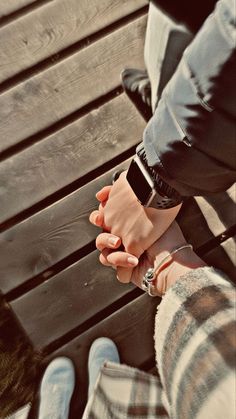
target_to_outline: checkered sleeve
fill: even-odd
[[[235,401],[236,376],[235,372],[236,362],[236,331],[235,288],[221,273],[209,267],[205,267],[192,271],[178,280],[174,286],[170,288],[160,304],[156,318],[155,333],[156,353],[157,363],[165,396],[164,404],[171,418],[180,419],[210,418],[219,419],[223,418],[232,419],[236,418]]]
[[[84,414],[83,419],[98,419],[102,418],[107,419],[146,419],[168,419],[169,417],[163,405],[163,391],[158,377],[152,375],[128,366],[107,362],[102,369],[96,385],[95,390],[88,403]]]

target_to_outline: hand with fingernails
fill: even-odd
[[[123,171],[112,186],[105,186],[95,195],[100,203],[98,210],[92,212],[90,216],[90,222],[102,228],[106,231],[118,237],[120,237],[125,250],[138,258],[164,233],[173,221],[178,213],[181,205],[171,208],[165,210],[147,207],[142,206],[137,199],[126,178],[126,171]]]
[[[134,284],[143,289],[143,279],[148,269],[161,264],[154,281],[152,295],[163,296],[170,286],[174,284],[179,277],[185,274],[190,270],[202,266],[206,264],[191,250],[191,246],[187,245],[182,233],[177,223],[174,221],[165,233],[141,255],[139,259],[132,254],[124,250],[120,250],[121,239],[113,234],[106,232],[99,234],[96,240],[96,248],[101,251],[100,258],[100,262],[106,266],[111,266],[117,270],[117,277],[120,282],[126,283],[132,281]],[[181,248],[181,252],[175,251],[172,250]]]

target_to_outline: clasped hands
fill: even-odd
[[[96,197],[100,203],[98,209],[91,213],[90,218],[91,223],[102,228],[105,231],[97,236],[96,242],[96,246],[100,251],[100,262],[106,266],[113,266],[117,271],[117,278],[122,282],[129,282],[131,281],[140,287],[142,278],[148,268],[153,266],[155,260],[163,258],[176,245],[183,243],[184,239],[182,233],[177,224],[173,222],[181,206],[181,204],[173,208],[162,210],[151,208],[145,208],[139,203],[126,178],[126,172],[123,172],[118,179],[113,185],[102,188],[96,195]],[[160,281],[157,293],[161,294],[163,285]]]

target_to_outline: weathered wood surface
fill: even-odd
[[[48,268],[53,273],[51,267],[61,260],[92,242],[99,230],[90,224],[88,219],[91,211],[97,207],[97,201],[94,194],[106,184],[110,184],[112,175],[114,170],[127,167],[128,162],[120,165],[69,195],[22,222],[7,230],[0,235],[0,252],[1,256],[0,273],[0,288],[5,294],[34,276],[46,271],[42,276],[42,280],[48,276]],[[21,244],[27,242],[27,249]]]
[[[118,155],[128,150],[138,142],[145,125],[143,120],[126,96],[122,94],[60,130],[20,152],[2,162],[0,166],[0,177],[2,185],[1,196],[1,207],[0,222],[3,222],[69,184],[87,174]]]
[[[80,326],[92,317],[97,315],[101,311],[132,290],[133,288],[132,283],[125,287],[117,281],[115,273],[111,268],[106,268],[101,265],[98,260],[98,252],[96,251],[68,268],[21,297],[11,303],[13,309],[28,335],[36,348],[41,348],[48,345],[70,331],[74,328]]]
[[[125,287],[117,282],[114,271],[106,269],[100,265],[92,242],[96,234],[96,228],[89,224],[88,215],[96,203],[94,194],[104,183],[110,183],[112,167],[130,156],[144,129],[144,122],[123,94],[116,96],[121,93],[119,72],[126,66],[143,67],[143,49],[146,20],[144,0],[101,1],[93,5],[87,1],[62,0],[31,2],[18,2],[19,9],[0,8],[2,16],[12,12],[8,19],[2,18],[0,29],[0,79],[3,83],[0,98],[1,142],[0,191],[2,232],[0,236],[0,246],[3,251],[0,256],[1,288],[15,309],[19,309],[18,318],[22,320],[27,312],[29,323],[21,325],[37,348],[46,348],[51,351],[83,332],[137,296],[137,292],[131,284]],[[35,301],[28,302],[27,296],[35,291]],[[25,299],[26,303],[22,314],[19,302]],[[35,302],[36,308],[34,319],[30,313]]]
[[[1,18],[8,15],[9,14],[21,9],[22,8],[26,6],[30,5],[37,2],[37,0],[0,0],[0,18]],[[1,36],[0,37],[2,40]]]
[[[56,65],[2,94],[0,98],[1,142],[1,151],[23,140],[39,131],[44,129],[86,105],[90,102],[116,88],[120,83],[120,73],[124,65],[138,67],[143,65],[142,55],[146,22],[146,16],[135,20]]]
[[[153,334],[154,332],[154,319],[158,305],[160,301],[159,297],[151,298],[145,293],[144,293],[121,308],[96,325],[90,328],[79,336],[69,342],[56,351],[53,352],[53,356],[60,353],[74,354],[80,361],[82,365],[86,365],[87,357],[90,346],[95,339],[102,336],[109,336],[117,344],[122,362],[134,367],[145,365],[154,358]],[[145,342],[146,351],[143,351],[143,343]],[[121,286],[125,287],[128,286],[124,284]],[[82,376],[85,376],[82,371]]]
[[[58,318],[63,319],[63,330],[69,330],[74,327],[73,319],[75,315],[74,311],[72,316],[68,315],[68,308],[63,299],[65,294],[67,300],[71,301],[73,308],[77,306],[78,314],[85,300],[89,299],[91,291],[89,287],[86,290],[89,294],[78,293],[75,298],[75,290],[77,286],[80,292],[80,281],[84,281],[83,277],[85,272],[88,274],[88,278],[91,278],[93,286],[93,292],[100,307],[102,307],[102,302],[104,293],[100,286],[99,274],[103,281],[105,273],[113,279],[112,274],[105,269],[100,267],[97,260],[97,253],[95,252],[76,264],[78,271],[73,267],[67,269],[63,272],[51,278],[41,285],[25,294],[21,297],[12,302],[13,309],[26,329],[28,333],[35,345],[44,346],[50,342],[59,338],[56,322]],[[228,267],[228,273],[233,275],[232,267],[232,263],[226,263],[226,254],[223,261],[216,259],[214,265],[219,268],[223,268],[226,264]],[[196,249],[202,244],[202,235],[191,238],[190,241]],[[192,223],[192,231],[198,228],[200,218],[198,218],[196,224]],[[96,272],[96,282],[93,281],[93,272]],[[228,246],[227,250],[233,252],[233,246]],[[47,334],[44,333],[46,322],[48,325],[47,330]],[[65,279],[65,291],[61,277]],[[52,299],[56,301],[57,307],[52,303]],[[50,326],[50,319],[53,319],[51,329]],[[42,338],[40,331],[42,331],[44,342]],[[215,257],[211,255],[211,261]],[[43,318],[41,314],[43,306]],[[56,314],[56,320],[52,318]],[[45,310],[47,310],[47,314],[45,317]],[[80,266],[86,267],[83,270]],[[61,327],[58,326],[61,334]],[[78,281],[75,280],[77,274]]]
[[[0,17],[12,13],[9,20],[4,18],[0,27],[0,80],[3,84],[0,99],[1,143],[2,161],[0,167],[0,195],[1,203],[0,220],[3,230],[0,236],[0,288],[6,296],[25,331],[37,349],[43,349],[48,357],[64,354],[70,356],[75,362],[79,384],[74,417],[78,417],[86,398],[87,375],[86,366],[89,347],[96,337],[103,335],[113,338],[118,346],[122,362],[135,366],[149,369],[154,362],[153,333],[155,312],[159,299],[151,299],[132,286],[118,283],[114,270],[100,266],[93,242],[98,230],[88,222],[89,213],[97,204],[95,192],[110,181],[115,165],[126,167],[136,144],[141,138],[145,123],[121,92],[119,72],[125,67],[143,67],[143,47],[146,22],[145,9],[146,0],[104,0],[92,2],[85,0],[57,0],[49,1],[17,0],[0,1]],[[219,246],[219,242],[236,223],[234,205],[234,187],[230,190],[213,198],[198,198],[187,202],[180,216],[180,223],[187,240],[200,250],[205,260],[234,277],[235,245],[232,236]]]
[[[98,230],[89,223],[88,219],[90,211],[98,205],[94,194],[103,186],[110,183],[112,173],[117,169],[128,167],[128,160],[120,165],[69,195],[11,228],[0,234],[0,252],[1,256],[0,271],[0,287],[5,294],[36,275],[42,274],[42,280],[48,276],[48,269],[53,274],[53,265],[92,242]],[[225,227],[219,220],[217,213],[213,207],[209,205],[203,198],[201,206],[206,218],[203,217],[202,213],[196,204],[189,202],[180,219],[180,223],[186,237],[196,248],[206,243],[214,237],[224,233]],[[236,224],[234,208],[229,197],[232,196],[233,187],[226,193],[218,195],[219,208],[224,214],[226,224],[231,227]],[[206,225],[206,220],[211,220],[211,229]],[[27,249],[23,248],[21,243],[27,243]],[[215,206],[218,201],[215,197]]]
[[[96,3],[85,0],[54,0],[47,3],[43,6],[0,29],[0,37],[1,41],[0,50],[0,83],[9,78],[30,67],[34,66],[38,63],[85,38],[133,12],[147,5],[147,0],[102,0]],[[0,5],[0,17],[4,12],[5,5],[5,14],[17,7],[32,3],[32,0],[24,0],[15,2],[4,1],[4,4]]]
[[[224,192],[207,197],[196,197],[195,199],[205,218],[208,224],[209,229],[214,232],[215,236],[221,234],[223,229],[227,230],[228,228],[232,226],[232,220],[235,225],[236,223],[236,206],[235,208],[236,200],[236,185],[234,184],[229,190]]]
[[[236,201],[235,196],[235,185],[234,185],[225,192],[219,193],[212,197],[198,197],[194,198],[194,203],[190,204],[188,202],[181,211],[180,224],[185,234],[186,240],[191,240],[194,244],[197,240],[198,246],[201,246],[209,240],[224,233],[224,231],[233,226],[236,225],[236,216],[235,205]]]
[[[213,266],[219,269],[223,272],[236,284],[236,235],[226,240],[219,246],[211,250],[206,254],[204,258],[208,264]]]

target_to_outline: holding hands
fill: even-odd
[[[120,237],[125,250],[138,258],[164,233],[175,218],[179,211],[181,204],[165,210],[147,207],[142,206],[138,201],[126,178],[126,172],[122,172],[117,181],[111,186],[106,186],[97,193],[96,197],[100,202],[99,209],[91,213],[90,218],[91,222],[116,236]]]
[[[186,273],[191,269],[205,265],[191,249],[187,247],[173,255],[169,255],[175,249],[187,244],[177,223],[173,222],[180,208],[180,206],[164,210],[143,207],[137,200],[136,196],[130,187],[123,172],[113,186],[107,186],[98,192],[96,196],[100,203],[98,210],[91,213],[90,217],[90,221],[94,224],[103,228],[104,232],[98,235],[96,242],[96,246],[100,251],[100,262],[106,266],[111,266],[117,270],[117,277],[120,282],[126,283],[131,281],[140,288],[143,288],[142,280],[148,269],[157,266],[161,264],[154,281],[153,291],[153,295],[157,295],[162,296],[166,291],[179,277]],[[160,263],[165,260],[164,264]]]
[[[100,260],[103,265],[114,267],[117,271],[117,279],[121,282],[132,282],[137,286],[143,289],[143,277],[149,269],[161,265],[157,272],[152,290],[153,295],[163,296],[170,286],[174,284],[179,277],[185,274],[190,270],[200,266],[204,266],[204,264],[192,250],[189,246],[171,256],[173,250],[186,245],[183,235],[177,223],[173,222],[166,232],[142,254],[138,260],[131,254],[118,249],[121,242],[119,238],[109,233],[102,233],[98,235],[96,242],[97,248],[101,251]]]

